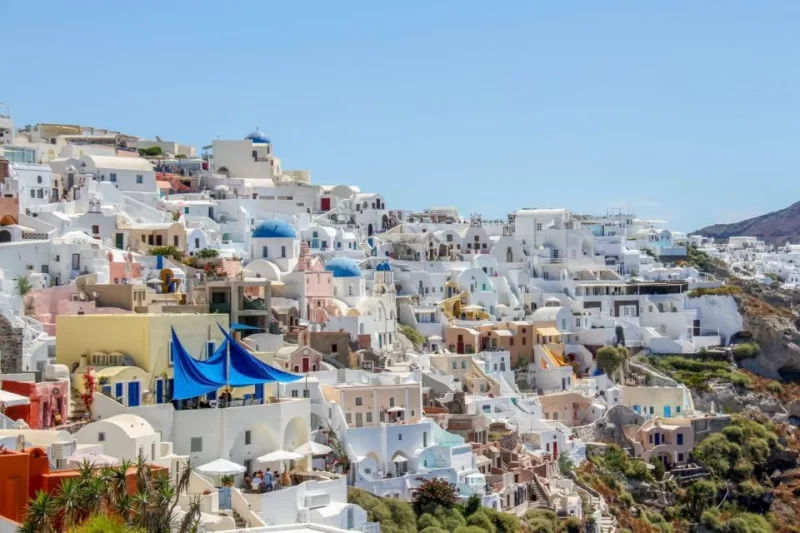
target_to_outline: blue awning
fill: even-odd
[[[243,324],[234,323],[230,325],[230,329],[236,331],[259,331],[264,329],[260,328],[244,324]]]
[[[173,328],[172,332],[172,350],[174,385],[174,390],[172,396],[172,400],[183,400],[197,397],[214,392],[226,385],[225,372],[225,357],[220,358],[217,351],[209,360],[202,362],[196,360],[187,352],[180,342]]]
[[[275,382],[285,383],[300,380],[302,376],[286,372],[273,367],[259,360],[237,342],[220,326],[220,329],[224,335],[230,351],[230,386],[244,386]]]

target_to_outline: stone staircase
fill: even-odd
[[[534,496],[535,494],[536,500],[534,501],[529,501],[529,507],[536,508],[545,508],[549,506],[548,499],[544,491],[537,480],[535,479],[530,483]]]
[[[69,420],[74,422],[83,420],[86,413],[85,407],[83,401],[80,396],[80,393],[73,387],[70,388],[69,407]]]
[[[235,523],[236,527],[237,530],[244,529],[248,527],[248,522],[243,518],[235,511],[231,510]]]

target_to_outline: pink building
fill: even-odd
[[[114,307],[98,307],[94,301],[87,301],[73,300],[73,296],[77,294],[76,285],[63,285],[48,288],[31,290],[26,296],[26,300],[33,309],[33,317],[42,323],[45,331],[49,335],[56,335],[56,316],[61,315],[70,315],[119,314],[132,312]]]
[[[109,250],[107,256],[109,263],[109,283],[117,284],[122,283],[130,283],[141,278],[142,274],[142,265],[135,262],[133,256],[130,252],[126,253],[116,250]]]
[[[298,263],[293,272],[286,275],[283,280],[286,285],[285,296],[299,300],[300,316],[314,322],[327,322],[327,316],[339,312],[333,303],[333,274],[325,270],[321,262],[317,259],[310,256],[307,242],[302,242]]]

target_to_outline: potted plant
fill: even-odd
[[[233,485],[234,481],[234,476],[230,475],[225,475],[223,476],[222,476],[220,481],[224,487],[230,487]]]

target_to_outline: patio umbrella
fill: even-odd
[[[23,396],[4,390],[0,390],[0,403],[7,407],[11,407],[30,404],[30,398]]]
[[[406,410],[404,408],[399,406],[395,406],[388,409],[387,410],[388,413],[398,413],[403,412]]]
[[[304,455],[297,453],[289,451],[283,450],[277,450],[261,456],[256,459],[259,462],[265,463],[274,462],[280,462],[292,460],[299,460],[304,458]]]
[[[86,462],[95,467],[110,466],[119,464],[120,462],[117,458],[107,455],[99,453],[86,453],[84,454],[74,454],[68,458],[68,462],[80,465]]]
[[[322,444],[313,441],[309,441],[294,450],[293,452],[304,456],[308,455],[317,456],[322,455],[326,455],[332,452],[331,448]]]
[[[217,475],[221,476],[228,475],[236,475],[243,472],[247,469],[243,466],[221,458],[195,468],[195,470],[203,474],[210,475]]]

